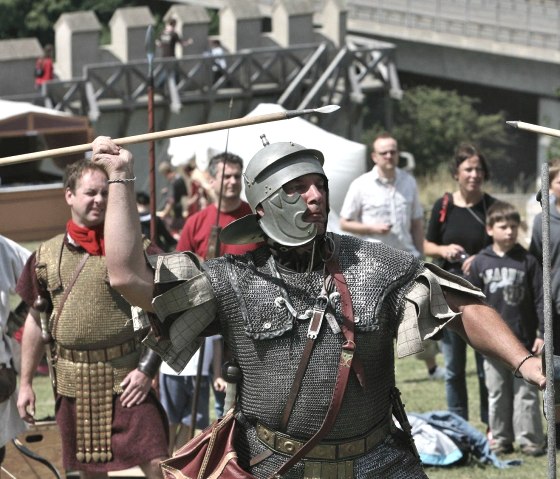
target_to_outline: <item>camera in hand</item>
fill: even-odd
[[[453,256],[450,260],[451,263],[457,263],[462,264],[469,256],[470,255],[463,251]]]

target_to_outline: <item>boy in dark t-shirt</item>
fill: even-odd
[[[468,279],[485,293],[488,303],[498,311],[520,341],[534,354],[539,354],[544,343],[542,339],[544,332],[542,270],[537,259],[517,243],[517,239],[520,217],[518,211],[508,203],[497,201],[489,208],[486,219],[486,232],[493,239],[493,244],[481,250],[472,263]],[[508,453],[513,451],[513,442],[516,441],[522,453],[533,456],[544,455],[544,436],[537,389],[518,378],[500,361],[485,356],[484,367],[487,387],[489,394],[489,424],[492,431],[491,448],[497,453]]]

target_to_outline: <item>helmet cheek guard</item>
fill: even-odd
[[[297,194],[291,195],[286,194],[282,188],[261,204],[263,209],[264,215],[260,220],[260,226],[265,234],[280,244],[287,246],[298,246],[306,243],[315,237],[318,228],[313,224],[304,221],[303,216],[307,208],[307,206],[301,195]]]

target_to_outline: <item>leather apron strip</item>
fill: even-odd
[[[113,392],[113,369],[110,363],[99,362],[95,363],[81,363],[74,363],[77,369],[76,380],[76,459],[80,462],[86,463],[95,462],[106,462],[112,460],[111,443],[111,435]]]

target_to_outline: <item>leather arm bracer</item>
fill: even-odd
[[[161,357],[154,351],[149,348],[145,348],[141,356],[138,364],[137,369],[151,378],[154,378],[158,372],[162,361]]]

